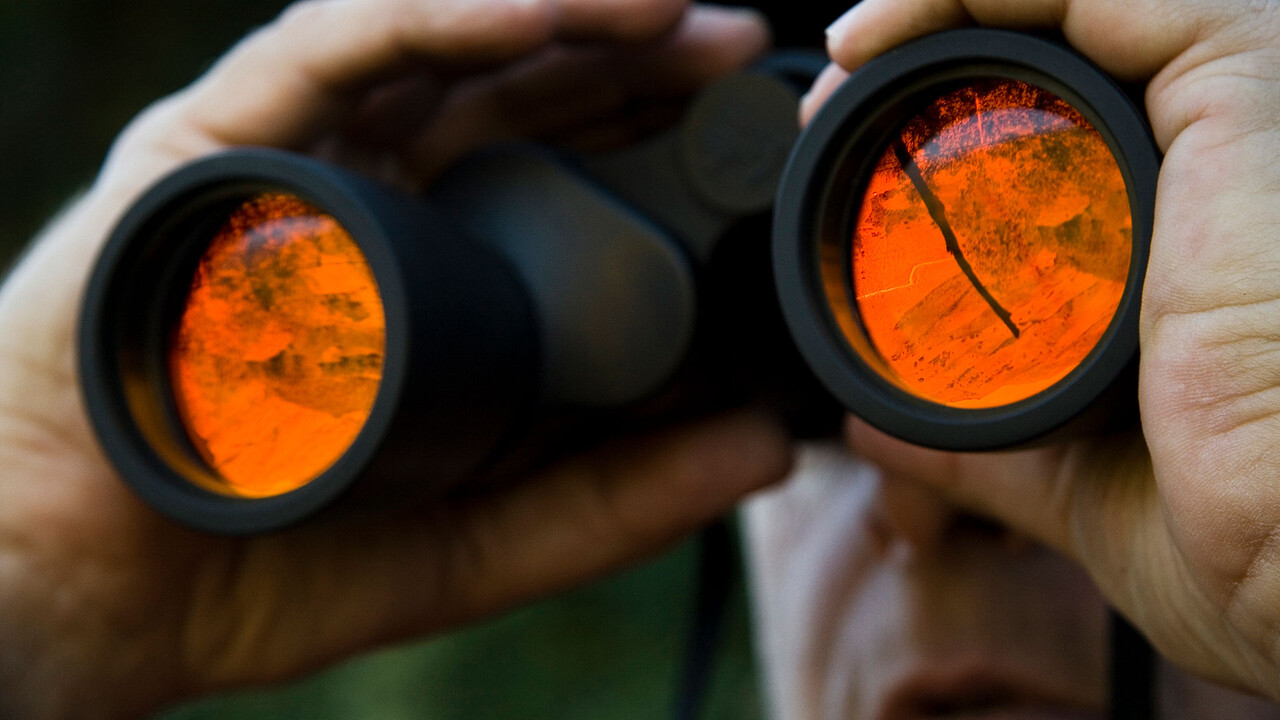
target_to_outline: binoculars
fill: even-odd
[[[90,280],[81,316],[79,367],[90,419],[110,459],[139,495],[165,514],[200,529],[226,533],[264,532],[300,521],[335,502],[357,505],[412,494],[467,492],[595,438],[737,404],[762,403],[787,416],[798,433],[822,433],[847,409],[904,440],[946,449],[980,450],[1021,445],[1079,425],[1135,363],[1140,295],[1150,237],[1159,157],[1142,114],[1105,74],[1054,42],[997,30],[963,30],[932,36],[880,56],[852,76],[801,134],[796,122],[799,99],[825,63],[810,53],[779,53],[702,91],[676,126],[631,147],[584,156],[527,144],[493,147],[466,158],[417,198],[311,159],[266,149],[237,149],[182,167],[146,192],[113,230]]]

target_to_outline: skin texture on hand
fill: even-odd
[[[587,146],[624,140],[655,119],[642,109],[674,104],[710,80],[751,60],[768,45],[767,31],[753,13],[686,7],[680,0],[320,0],[291,7],[278,21],[250,35],[192,86],[146,110],[118,139],[97,181],[35,244],[0,290],[0,592],[0,717],[131,717],[213,690],[287,680],[370,647],[430,633],[590,579],[663,548],[731,507],[739,497],[784,475],[790,458],[786,438],[771,421],[747,414],[716,418],[652,436],[620,439],[489,496],[426,508],[400,507],[375,516],[335,518],[256,538],[215,538],[176,526],[141,504],[114,475],[89,430],[74,371],[75,320],[85,277],[112,223],[147,185],[185,161],[233,145],[265,145],[315,153],[409,188],[420,187],[460,154],[488,142],[517,136]]]
[[[829,49],[836,64],[822,75],[803,106],[809,118],[849,72],[881,52],[922,34],[972,23],[1018,29],[1059,28],[1071,44],[1121,80],[1148,82],[1146,106],[1157,141],[1165,157],[1160,175],[1151,256],[1143,297],[1140,376],[1141,436],[1097,438],[1041,450],[987,455],[953,455],[913,448],[852,419],[847,433],[852,449],[907,482],[925,483],[973,511],[989,516],[1067,553],[1085,566],[1108,599],[1148,634],[1161,652],[1194,672],[1280,699],[1280,420],[1280,205],[1280,169],[1274,161],[1280,150],[1280,3],[1191,0],[866,0],[829,29]]]

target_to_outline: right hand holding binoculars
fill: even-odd
[[[1206,677],[1280,699],[1280,651],[1276,633],[1280,592],[1276,531],[1280,524],[1276,334],[1276,247],[1279,132],[1273,105],[1280,96],[1280,5],[1273,3],[1055,1],[1012,3],[989,0],[867,0],[848,13],[829,30],[829,49],[834,62],[817,82],[804,107],[810,116],[848,73],[868,60],[912,38],[971,23],[1018,29],[1058,31],[1111,75],[1146,86],[1146,111],[1164,157],[1158,184],[1155,222],[1142,306],[1140,370],[1141,432],[1069,442],[1051,448],[1004,454],[968,455],[940,453],[910,446],[851,419],[845,432],[850,448],[896,477],[931,487],[959,505],[1057,549],[1084,566],[1104,593],[1170,660]]]

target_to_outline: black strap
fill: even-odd
[[[703,531],[698,541],[699,547],[695,609],[686,655],[672,716],[674,720],[695,720],[703,709],[719,639],[733,585],[738,575],[738,561],[734,543],[734,534],[727,519],[722,519]]]
[[[1110,688],[1109,719],[1114,720],[1153,720],[1157,717],[1155,671],[1155,654],[1147,639],[1139,632],[1120,614],[1112,610],[1110,614],[1110,649],[1109,670]]]

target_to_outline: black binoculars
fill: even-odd
[[[299,521],[334,501],[464,490],[601,435],[742,403],[763,403],[786,415],[800,433],[822,432],[846,408],[893,435],[942,449],[979,450],[1021,445],[1078,423],[1135,364],[1139,302],[1150,236],[1159,157],[1142,114],[1118,85],[1074,53],[1048,40],[990,29],[934,35],[880,56],[852,76],[801,134],[797,121],[798,100],[825,63],[810,53],[779,53],[702,91],[677,125],[632,147],[586,156],[526,144],[494,147],[465,158],[421,197],[408,197],[347,171],[276,150],[238,149],[184,166],[146,192],[115,227],[90,280],[81,318],[79,367],[90,418],[112,462],[145,501],[182,522],[214,532],[257,533]]]

